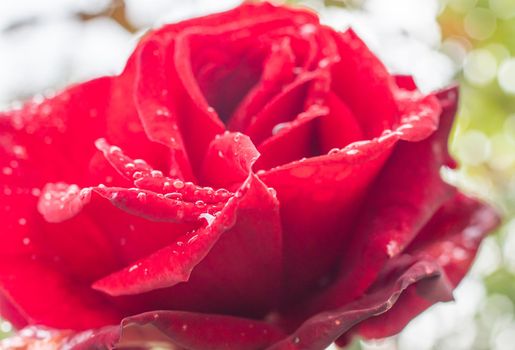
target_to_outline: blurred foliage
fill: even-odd
[[[511,303],[511,311],[515,302],[515,243],[515,144],[515,0],[449,0],[440,16],[443,38],[442,49],[462,67],[459,78],[462,89],[462,101],[451,148],[462,164],[459,182],[467,189],[480,195],[498,206],[505,213],[505,225],[492,239],[501,256],[495,269],[483,277],[488,296],[504,296]]]
[[[506,213],[508,219],[515,214],[515,38],[515,0],[448,0],[446,6],[440,16],[443,39],[442,50],[448,54],[461,69],[459,76],[462,98],[451,149],[461,162],[461,184],[466,188],[495,203]]]

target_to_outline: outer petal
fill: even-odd
[[[28,320],[57,327],[67,327],[75,329],[81,329],[113,322],[116,318],[109,314],[114,312],[100,294],[91,291],[89,284],[93,280],[123,266],[124,262],[134,260],[172,241],[175,227],[164,224],[154,224],[140,218],[132,217],[112,208],[94,195],[90,204],[83,206],[75,197],[81,197],[77,185],[69,186],[60,183],[58,187],[48,186],[40,197],[40,212],[56,221],[65,218],[69,219],[58,224],[46,222],[37,211],[37,198],[27,190],[16,190],[7,199],[17,198],[20,202],[13,206],[17,211],[7,214],[5,232],[9,233],[3,241],[1,255],[6,269],[0,269],[0,283],[8,298],[17,302],[13,305],[19,312],[31,316]],[[72,317],[68,309],[56,312],[64,307],[91,310],[91,312],[79,312]],[[2,314],[15,322],[17,318],[15,314],[2,309]],[[71,215],[82,208],[81,212],[70,220]],[[28,285],[29,281],[37,286],[32,288]],[[103,302],[88,302],[97,298]],[[44,289],[37,284],[44,284]],[[102,313],[108,314],[104,319]],[[99,314],[93,317],[94,312]]]
[[[404,111],[400,118],[403,122],[396,130],[385,132],[383,136],[367,141],[355,142],[340,150],[334,150],[326,155],[293,162],[259,173],[264,182],[276,189],[281,203],[281,214],[285,235],[285,265],[288,289],[295,297],[287,299],[292,301],[301,296],[297,291],[307,291],[310,284],[314,289],[318,280],[328,280],[326,274],[341,258],[341,254],[349,228],[360,208],[364,195],[390,155],[397,142],[401,139],[413,141],[429,136],[436,127],[440,110],[438,103],[433,96],[424,97],[409,95],[401,98],[399,103]]]
[[[416,236],[422,228],[445,202],[453,196],[455,189],[443,182],[440,176],[440,167],[453,164],[447,152],[447,139],[455,112],[457,100],[445,102],[442,124],[437,132],[422,142],[402,142],[398,144],[386,165],[374,183],[363,203],[357,220],[354,224],[353,234],[341,249],[343,253],[340,262],[340,270],[335,281],[318,296],[308,302],[309,306],[297,307],[295,312],[311,313],[345,304],[362,295],[374,281],[387,260],[399,255]],[[450,94],[444,90],[440,95],[442,99]]]
[[[437,264],[430,261],[416,260],[406,257],[392,260],[382,273],[375,287],[367,294],[355,301],[340,308],[318,314],[310,318],[288,337],[280,342],[266,349],[269,350],[321,350],[327,347],[340,336],[348,331],[357,324],[374,316],[380,315],[392,308],[402,294],[411,286],[424,285],[425,297],[432,301],[449,300],[449,290],[446,279],[441,277],[441,273]],[[426,292],[433,291],[432,295]]]
[[[416,257],[433,261],[440,265],[451,288],[455,288],[467,272],[476,254],[478,247],[485,235],[493,230],[499,224],[499,219],[495,211],[481,203],[458,194],[441,208],[424,228],[412,245],[407,249],[407,253],[411,254]],[[359,325],[356,330],[361,336],[368,338],[382,338],[400,332],[410,320],[434,303],[423,296],[427,291],[424,284],[415,288],[411,288],[406,291],[391,310],[377,318],[371,319]]]
[[[16,259],[3,258],[0,268],[0,289],[18,310],[24,314],[30,324],[42,323],[51,327],[60,328],[86,329],[116,322],[121,317],[121,313],[110,305],[107,300],[99,294],[92,291],[63,273],[55,263],[39,261],[36,265],[33,261],[20,258]]]
[[[74,350],[127,348],[138,350],[145,350],[156,347],[170,348],[178,350],[261,350],[285,336],[279,329],[266,323],[253,320],[224,316],[172,311],[157,311],[138,315],[124,319],[121,326],[114,326],[80,333],[60,332],[44,328],[32,327],[23,330],[15,336],[0,343],[0,349],[15,349],[36,350],[45,345],[53,348],[63,348]]]

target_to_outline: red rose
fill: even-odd
[[[452,290],[465,274],[483,236],[498,223],[493,209],[463,195],[440,179],[441,166],[454,166],[445,146],[458,99],[455,87],[428,96],[419,93],[409,77],[394,78],[351,30],[341,34],[321,24],[312,12],[267,4],[245,4],[231,11],[169,25],[144,36],[121,75],[96,79],[70,88],[53,97],[27,102],[21,109],[4,112],[0,118],[1,201],[0,302],[2,315],[19,327],[34,325],[77,331],[118,324],[124,318],[123,327],[112,326],[93,333],[57,337],[75,349],[103,348],[116,344],[144,348],[144,342],[168,342],[185,349],[322,349],[338,338],[358,333],[367,338],[383,337],[398,332],[413,317],[437,301],[450,299]]]

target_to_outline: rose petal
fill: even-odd
[[[430,261],[416,260],[408,258],[392,260],[379,279],[377,288],[355,301],[340,308],[318,314],[308,319],[294,332],[290,336],[278,343],[266,349],[269,350],[299,350],[324,349],[340,336],[350,330],[353,326],[370,318],[387,312],[410,286],[418,286],[423,284],[425,291],[437,291],[441,292],[430,296],[432,301],[444,299],[448,299],[449,295],[440,291],[448,291],[445,279],[440,277],[440,270],[437,264]]]
[[[449,280],[449,287],[454,289],[467,272],[475,256],[480,243],[487,233],[491,232],[499,223],[499,217],[493,209],[479,202],[458,194],[441,208],[424,228],[413,243],[407,250],[408,253],[420,258],[434,261],[440,265],[445,274],[445,278]],[[400,332],[410,320],[433,304],[433,301],[423,297],[426,292],[425,286],[421,285],[416,288],[411,288],[402,296],[391,310],[377,318],[371,319],[359,325],[356,330],[360,335],[366,338],[383,338]]]
[[[320,77],[320,72],[310,72],[304,74],[296,79],[293,83],[289,85],[279,94],[274,97],[253,119],[249,127],[245,130],[245,134],[251,138],[255,144],[259,145],[265,140],[280,130],[279,127],[285,123],[291,122],[298,115],[303,112],[305,101],[309,90],[309,86],[312,82]]]
[[[258,148],[262,156],[256,161],[255,169],[269,169],[279,165],[289,163],[301,159],[314,156],[318,154],[317,145],[314,141],[316,121],[328,114],[328,109],[318,105],[313,105],[304,112],[298,115],[296,119],[288,123],[284,123],[282,128],[274,135],[266,139]]]
[[[146,41],[138,47],[138,52],[137,60],[138,70],[136,78],[136,89],[135,98],[137,110],[146,133],[151,140],[161,143],[170,149],[172,166],[169,173],[180,178],[194,179],[191,167],[180,128],[182,120],[177,109],[172,106],[172,100],[170,90],[175,83],[171,78],[167,80],[162,78],[171,76],[166,63],[167,53],[163,44],[156,39]],[[209,119],[201,123],[197,129],[198,141],[205,137],[209,138],[224,129],[217,123]],[[162,79],[154,79],[157,75]]]
[[[146,121],[146,129],[159,132],[161,141],[169,144],[170,140],[165,140],[165,131],[160,131],[159,125],[151,125],[157,110],[164,110],[169,112],[171,116],[178,118],[177,122],[194,172],[199,169],[207,147],[214,136],[221,133],[224,128],[216,113],[208,104],[205,96],[199,86],[191,65],[192,47],[190,41],[197,36],[216,38],[217,33],[238,29],[242,33],[241,28],[246,28],[251,31],[255,27],[261,31],[270,29],[276,24],[288,25],[318,21],[315,15],[303,10],[289,10],[266,3],[253,5],[249,3],[223,13],[190,20],[167,26],[154,32],[140,43],[140,47],[133,56],[132,61],[142,61],[141,54],[145,54],[147,60],[152,55],[156,46],[148,41],[160,42],[158,46],[170,48],[167,52],[157,52],[157,58],[150,58],[155,65],[139,64],[140,71],[137,75],[137,90],[142,93],[135,96],[141,106],[139,110],[141,119]],[[181,143],[179,138],[167,131],[177,144]],[[169,97],[162,96],[163,92],[169,92]],[[147,90],[147,85],[157,88]],[[202,56],[196,55],[192,58],[198,59]],[[218,93],[219,89],[208,89]],[[232,35],[224,35],[227,40]],[[170,126],[165,126],[164,130],[169,130]]]
[[[69,328],[78,330],[101,326],[116,322],[120,317],[120,313],[110,305],[102,295],[82,286],[78,281],[74,280],[61,271],[58,265],[40,260],[36,264],[29,259],[21,258],[3,258],[0,268],[0,284],[4,293],[12,300],[16,300],[16,306],[26,314],[31,324],[41,323],[56,328]],[[19,279],[24,280],[23,284],[19,284]]]
[[[214,350],[256,350],[263,349],[282,338],[284,334],[274,326],[261,322],[253,320],[220,315],[214,315],[175,311],[155,311],[134,316],[124,319],[120,327],[111,327],[75,334],[69,334],[69,332],[46,332],[47,339],[53,339],[56,345],[72,350],[83,350],[95,348],[117,348],[146,349],[150,346],[161,346],[165,348],[197,350],[204,350],[208,348]],[[21,332],[18,337],[19,343],[34,344],[38,341],[37,336],[38,332],[45,332],[45,329],[33,328],[33,332],[30,328]]]
[[[95,143],[97,147],[104,155],[104,156],[117,172],[133,183],[139,188],[153,192],[162,199],[160,194],[164,194],[164,198],[171,199],[179,199],[185,201],[193,202],[202,201],[207,204],[225,202],[234,194],[224,189],[215,190],[209,187],[201,187],[196,185],[191,182],[185,182],[177,178],[172,178],[164,176],[162,172],[155,170],[144,161],[140,159],[134,160],[126,155],[120,147],[109,145],[105,139],[98,139]],[[240,182],[247,176],[249,164],[243,167],[244,174]],[[251,152],[255,151],[254,146],[251,145],[252,149]],[[243,148],[238,150],[238,153],[243,152]]]
[[[349,107],[358,120],[367,138],[378,136],[386,129],[393,129],[397,124],[399,114],[394,95],[395,84],[393,79],[388,73],[385,67],[352,30],[348,30],[344,33],[338,33],[332,34],[339,50],[340,61],[332,67],[332,89]]]
[[[325,116],[318,119],[318,130],[317,137],[319,144],[320,151],[323,155],[335,148],[342,148],[355,141],[363,140],[364,138],[363,132],[356,118],[347,106],[334,92],[331,92],[327,95],[325,103],[330,111]]]
[[[234,205],[229,201],[228,205],[222,212],[223,218],[211,217],[213,221],[206,226],[190,233],[180,238],[172,245],[165,247],[125,268],[95,282],[93,288],[113,296],[132,294],[137,294],[160,288],[169,287],[188,280],[193,269],[207,255],[219,238],[226,225],[222,222],[232,219]],[[197,221],[201,214],[197,214],[196,219]]]
[[[364,199],[359,216],[354,224],[353,234],[341,249],[342,255],[340,269],[336,281],[318,297],[309,301],[310,306],[303,306],[301,312],[308,314],[347,303],[362,295],[374,281],[385,262],[401,253],[442,205],[454,195],[455,189],[443,182],[440,176],[440,167],[448,164],[447,141],[456,108],[456,102],[446,108],[442,117],[442,124],[436,133],[424,141],[413,143],[402,142],[397,145],[389,160]]]
[[[94,187],[94,191],[110,201],[116,207],[128,213],[150,221],[178,223],[193,223],[198,222],[200,214],[207,213],[213,214],[218,212],[223,208],[223,203],[208,204],[200,200],[193,203],[184,201],[178,198],[169,198],[161,194],[157,194],[151,191],[136,189],[129,189],[112,187],[108,188],[102,187]]]
[[[238,106],[228,122],[228,129],[232,131],[245,130],[253,117],[263,108],[265,104],[275,96],[280,93],[281,89],[292,81],[294,77],[295,55],[291,46],[290,38],[284,38],[273,44],[269,54],[263,66],[263,71],[260,80],[245,97]]]
[[[248,136],[238,133],[226,133],[216,137],[211,143],[204,159],[202,177],[203,181],[218,187],[231,188],[236,184],[238,187],[246,179],[252,166],[259,157],[259,153]]]
[[[230,199],[217,216],[204,216],[210,224],[180,238],[174,243],[135,263],[96,282],[93,287],[112,295],[138,294],[166,287],[175,287],[154,291],[153,297],[146,296],[146,305],[149,300],[160,307],[198,309],[214,308],[220,311],[239,313],[252,312],[264,312],[277,302],[282,271],[281,229],[279,222],[278,202],[265,185],[250,172],[234,197]],[[255,150],[249,148],[248,152],[237,152],[239,143],[230,142],[227,152],[249,172],[257,154]],[[242,139],[241,145],[252,145],[247,136],[239,135]],[[216,140],[224,144],[224,135]],[[228,133],[225,137],[232,140],[234,136]],[[176,284],[188,280],[187,284]],[[253,271],[251,276],[247,271]]]
[[[176,344],[181,347],[193,350],[202,350],[208,347],[213,350],[232,349],[262,349],[282,337],[282,332],[271,325],[258,321],[224,316],[199,314],[184,312],[162,312],[145,314],[123,320],[122,333],[119,344],[128,344],[139,343],[138,339],[130,339],[132,332],[137,331],[144,325],[149,325],[164,334],[164,339]]]

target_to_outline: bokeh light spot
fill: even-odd
[[[497,71],[497,62],[495,57],[489,50],[483,49],[477,49],[468,54],[464,64],[464,74],[467,80],[472,84],[480,86],[488,84],[495,79]]]
[[[480,40],[484,40],[490,37],[494,32],[496,28],[496,18],[493,12],[486,8],[475,8],[468,13],[465,17],[464,22],[464,26],[465,30],[470,37],[474,39]]]
[[[507,93],[511,94],[515,94],[515,58],[511,58],[504,61],[499,68],[498,79],[500,87]]]

